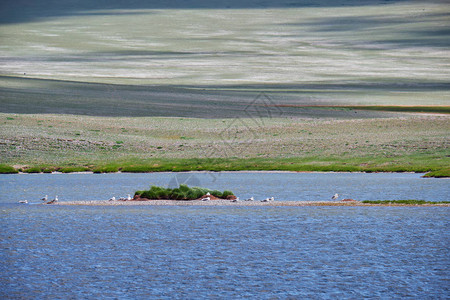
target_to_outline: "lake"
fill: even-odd
[[[253,196],[258,199],[274,196],[275,200],[292,201],[320,201],[329,200],[334,193],[339,193],[341,198],[351,198],[357,200],[397,200],[412,199],[434,201],[449,201],[449,179],[420,178],[424,174],[406,173],[306,173],[284,172],[199,172],[177,173],[163,172],[161,173],[146,173],[142,174],[132,173],[98,174],[22,174],[0,175],[0,203],[14,203],[25,199],[31,202],[38,202],[46,194],[51,198],[58,194],[60,201],[93,200],[101,200],[133,194],[137,190],[149,189],[150,185],[155,185],[169,187],[176,187],[180,184],[184,183],[190,186],[200,186],[222,191],[226,189],[231,190],[242,199]]]
[[[243,198],[253,196],[257,199],[273,195],[278,200],[327,200],[336,192],[358,200],[401,199],[448,200],[448,179],[422,179],[419,174],[303,173],[175,173],[133,174],[34,174],[0,175],[0,226],[0,298],[5,299],[149,299],[246,298],[269,299],[385,298],[448,299],[450,295],[448,280],[450,276],[449,225],[450,215],[448,207],[256,207],[100,206],[96,207],[70,206],[21,205],[16,202],[25,198],[34,203],[46,193],[51,198],[57,193],[62,201],[77,200],[96,200],[125,195],[153,184],[169,186],[184,182],[221,190],[230,189]]]

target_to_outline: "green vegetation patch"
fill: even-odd
[[[11,174],[18,173],[18,171],[13,167],[8,165],[2,164],[0,164],[0,174]]]
[[[442,178],[449,178],[450,176],[450,168],[446,168],[446,169],[439,170],[426,173],[423,177],[427,177]]]
[[[450,106],[345,106],[345,108],[354,109],[367,110],[382,111],[403,112],[407,112],[430,113],[435,113],[450,114]]]
[[[32,168],[25,169],[24,172],[27,173],[41,173],[42,171],[40,167],[30,167]]]
[[[104,166],[96,167],[93,169],[91,170],[95,173],[114,173],[119,171],[119,167],[115,165],[112,165],[108,166]]]
[[[225,199],[229,196],[234,196],[233,192],[229,191],[225,191],[221,192],[217,190],[211,190],[206,188],[196,187],[189,187],[186,185],[182,184],[177,188],[171,189],[152,185],[149,190],[139,191],[135,191],[135,196],[139,196],[140,198],[144,198],[154,200],[193,200],[198,199],[208,193],[216,197]]]
[[[87,167],[75,166],[72,166],[68,167],[62,167],[62,168],[57,171],[59,171],[63,173],[67,173],[82,172],[91,171],[91,169]]]
[[[450,114],[450,106],[414,106],[392,105],[339,105],[337,106],[333,105],[329,106],[325,105],[274,105],[280,107],[306,108],[318,109],[327,110],[339,110],[343,111],[360,110],[375,111],[398,112],[403,112],[426,113],[431,113]]]
[[[449,204],[450,202],[450,201],[445,201],[439,202],[435,201],[415,200],[377,200],[373,201],[365,200],[366,201],[362,201],[362,203],[371,204],[387,204],[387,205],[391,204],[395,204],[414,205],[435,204]]]

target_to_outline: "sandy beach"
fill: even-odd
[[[142,206],[146,205],[155,206],[269,206],[273,207],[288,206],[407,206],[412,207],[437,206],[441,207],[442,206],[449,207],[450,204],[446,203],[442,204],[424,204],[420,205],[402,204],[375,204],[363,203],[359,201],[282,201],[271,201],[267,202],[255,201],[243,201],[233,202],[229,200],[215,200],[207,201],[195,200],[187,201],[165,200],[133,201],[118,201],[97,200],[93,201],[72,201],[58,202],[51,205],[75,205],[98,206]]]

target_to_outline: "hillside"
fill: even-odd
[[[28,2],[5,0],[0,3],[0,164],[34,169],[70,167],[74,170],[186,170],[281,169],[285,170],[414,171],[439,170],[448,167],[448,149],[450,82],[449,6],[444,1],[328,0],[269,1],[265,0],[189,1],[100,1],[74,0]]]
[[[448,35],[450,8],[443,2],[385,1],[281,1],[276,6],[270,1],[185,1],[150,1],[109,1],[100,5],[87,1],[47,1],[22,7],[17,1],[2,1],[1,10],[5,15],[0,24],[1,39],[0,90],[1,112],[28,113],[62,113],[118,116],[196,116],[194,111],[203,111],[202,116],[229,117],[241,111],[263,91],[277,104],[302,105],[447,105],[450,97],[449,42]]]

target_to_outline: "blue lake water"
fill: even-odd
[[[80,174],[0,175],[1,198],[0,203],[0,299],[174,299],[223,298],[292,299],[380,298],[449,299],[450,258],[449,208],[439,207],[175,207],[128,206],[106,207],[23,205],[16,203],[21,199],[34,201],[46,193],[51,197],[57,193],[62,200],[86,200],[131,194],[137,189],[147,188],[149,184],[166,185],[183,182],[220,189],[230,189],[242,197],[253,196],[259,199],[273,194],[278,200],[325,200],[336,192],[355,199],[407,199],[448,200],[448,179],[422,179],[419,174],[346,174],[246,173],[182,174],[159,173],[155,174]]]
[[[238,172],[202,173],[191,173],[101,174],[22,174],[0,175],[0,203],[17,202],[25,199],[31,202],[36,202],[46,194],[50,197],[59,196],[60,201],[87,200],[99,200],[108,199],[112,196],[125,196],[129,194],[133,195],[136,190],[148,189],[152,185],[176,187],[181,183],[186,183],[190,186],[199,186],[222,190],[229,189],[242,199],[253,196],[258,199],[274,196],[275,200],[304,201],[319,201],[330,200],[331,196],[338,192],[344,198],[352,198],[358,200],[386,200],[415,199],[433,201],[448,201],[450,192],[450,179],[420,178],[424,174],[402,173],[289,173]]]

